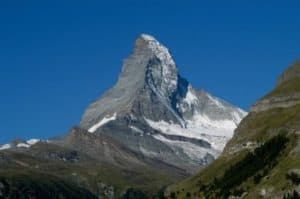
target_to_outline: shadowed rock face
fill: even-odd
[[[124,63],[122,70],[116,85],[88,107],[81,120],[80,127],[94,133],[102,134],[110,137],[124,144],[124,146],[137,153],[148,157],[155,158],[168,164],[191,171],[192,172],[212,161],[221,151],[226,142],[231,136],[235,127],[246,114],[244,111],[220,99],[215,97],[203,90],[195,90],[187,80],[180,76],[176,65],[168,49],[159,42],[153,36],[143,34],[136,40],[134,51]],[[171,125],[163,130],[159,129],[159,125],[154,122],[165,122]],[[152,122],[152,127],[148,121]],[[208,140],[203,137],[208,136]],[[218,131],[217,135],[213,134]],[[217,144],[213,144],[216,140]]]

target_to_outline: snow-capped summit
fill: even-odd
[[[232,136],[234,130],[242,119],[248,113],[214,96],[203,90],[197,90],[185,79],[180,76],[175,62],[167,48],[152,36],[143,33],[136,41],[133,53],[124,63],[118,81],[114,87],[108,91],[100,98],[89,106],[82,118],[80,126],[92,133],[98,133],[107,135],[122,143],[131,150],[149,157],[154,158],[176,167],[188,169],[193,168],[197,169],[200,166],[206,164],[218,156],[223,149],[226,143]]]
[[[164,101],[169,101],[170,96],[177,90],[178,74],[177,68],[173,59],[167,48],[160,43],[153,37],[143,34],[136,40],[134,53],[125,61],[117,84],[102,97],[90,106],[86,112],[81,122],[81,126],[85,128],[90,128],[90,127],[109,115],[120,112],[120,107],[126,106],[131,102],[133,97],[146,86],[148,90],[152,90],[154,92]],[[178,121],[181,119],[175,114],[174,114]],[[174,111],[169,106],[169,111]],[[163,102],[167,105],[170,102]]]
[[[162,63],[163,61],[166,67],[166,71],[168,67],[176,68],[175,63],[168,49],[152,36],[151,35],[143,34],[137,39],[136,44],[136,50],[141,50],[137,48],[142,45],[139,44],[141,41],[147,43],[143,45],[143,46],[151,50],[153,54],[153,56],[156,56]]]
[[[145,40],[149,41],[153,41],[158,42],[154,37],[148,34],[142,33],[140,37],[144,39]]]

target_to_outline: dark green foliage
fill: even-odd
[[[39,178],[35,178],[33,179],[27,176],[18,176],[8,179],[0,178],[0,190],[2,194],[0,198],[21,199],[38,198],[49,199],[53,198],[70,199],[74,199],[78,198],[79,199],[83,198],[92,199],[97,198],[92,193],[88,191],[73,184],[67,183],[61,180],[57,179],[53,177],[45,176],[39,176]]]
[[[266,176],[272,168],[276,166],[277,162],[276,160],[270,164],[262,171],[257,173],[253,178],[254,185],[255,184],[259,184],[261,182],[262,178]]]
[[[129,189],[128,189],[122,198],[123,199],[148,199],[148,198],[145,193],[140,190],[132,188],[131,188]]]
[[[300,196],[298,192],[294,191],[293,193],[287,194],[285,195],[283,199],[300,199]]]
[[[0,198],[4,197],[9,195],[9,190],[10,192],[9,187],[9,185],[6,181],[2,179],[1,181],[0,179],[0,191],[1,195]]]
[[[176,199],[176,193],[174,192],[173,191],[170,195],[171,199]]]
[[[232,194],[236,196],[239,196],[243,194],[246,190],[245,190],[242,188],[235,188],[234,190],[233,188]]]
[[[261,180],[263,177],[264,176],[260,173],[256,174],[253,178],[254,184],[259,184]]]
[[[164,187],[160,189],[157,193],[158,194],[156,194],[151,198],[156,199],[166,199],[164,195],[166,187]]]
[[[292,172],[288,174],[287,173],[286,178],[292,182],[293,184],[298,185],[300,184],[300,176],[297,174],[293,172]]]
[[[243,193],[234,188],[236,188],[249,178],[255,175],[254,180],[258,184],[262,178],[277,164],[277,159],[282,151],[284,150],[288,142],[288,138],[283,134],[279,134],[268,141],[260,147],[254,150],[254,152],[250,152],[242,159],[231,166],[225,171],[224,175],[220,178],[215,178],[211,184],[205,186],[201,186],[200,190],[204,192],[207,198],[212,198],[216,197],[221,198],[226,198],[234,192],[239,195]]]
[[[189,192],[186,193],[186,198],[191,198],[191,193]]]

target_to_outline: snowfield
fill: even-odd
[[[216,157],[222,152],[226,144],[233,135],[234,131],[237,127],[236,121],[232,120],[213,120],[205,115],[199,114],[195,114],[192,120],[186,120],[186,128],[172,122],[160,121],[154,121],[144,118],[148,125],[152,128],[159,131],[163,134],[170,135],[174,135],[197,139],[205,141],[211,144],[211,149],[205,149],[202,147],[197,146],[191,143],[168,140],[168,139],[162,136],[154,136],[155,138],[160,140],[168,144],[176,145],[181,146],[187,155],[195,157],[200,158],[208,153]],[[240,123],[241,118],[236,118]]]

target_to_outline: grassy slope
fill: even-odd
[[[286,177],[287,172],[291,169],[300,168],[300,157],[299,153],[292,154],[291,152],[294,147],[300,142],[299,136],[297,137],[291,135],[290,139],[292,140],[284,151],[277,160],[278,164],[268,172],[268,177],[263,179],[259,184],[254,184],[253,177],[248,178],[243,182],[241,186],[249,193],[246,198],[258,198],[258,194],[261,189],[264,188],[272,187],[276,190],[286,190],[292,187],[291,183]],[[209,166],[204,170],[197,175],[171,187],[167,194],[168,196],[172,192],[176,192],[176,198],[187,198],[187,193],[191,193],[192,198],[202,198],[203,196],[199,191],[201,185],[205,185],[213,182],[215,178],[221,178],[226,170],[231,166],[242,160],[246,152],[243,152],[233,156],[223,156]],[[257,174],[262,171],[261,169]]]
[[[247,141],[255,141],[259,143],[263,143],[278,134],[281,129],[285,129],[290,132],[294,132],[294,129],[299,129],[300,123],[300,104],[292,107],[284,109],[279,108],[257,113],[250,113],[244,121],[242,122],[237,131],[236,136],[229,142],[226,148],[228,148]],[[276,190],[287,190],[293,186],[290,181],[286,179],[286,174],[290,168],[291,169],[300,168],[300,137],[292,133],[288,135],[291,140],[283,153],[278,158],[278,164],[268,172],[268,176],[255,185],[252,178],[246,179],[242,185],[249,193],[246,198],[258,198],[258,192],[263,188],[273,187]],[[176,195],[176,198],[187,198],[187,196],[191,196],[191,198],[203,198],[199,194],[199,190],[200,186],[214,181],[214,178],[219,178],[223,176],[225,171],[232,165],[240,161],[244,157],[247,152],[244,150],[237,154],[231,155],[225,153],[218,159],[198,174],[177,184],[170,187],[166,193],[169,197],[173,191],[172,195]],[[300,91],[300,80],[299,78],[291,80],[282,85],[265,97],[282,96]]]
[[[129,169],[123,169],[95,161],[91,159],[85,158],[83,162],[69,162],[53,160],[49,161],[37,158],[28,154],[20,153],[9,153],[12,162],[17,162],[17,164],[9,163],[8,165],[0,164],[0,177],[6,178],[9,177],[12,179],[22,179],[25,174],[31,174],[27,176],[33,176],[32,181],[33,182],[38,179],[47,181],[48,177],[43,179],[43,176],[49,176],[55,179],[76,185],[85,188],[93,193],[97,192],[97,190],[99,183],[103,183],[113,185],[118,194],[121,194],[129,188],[133,188],[141,190],[149,195],[152,195],[158,192],[161,187],[171,184],[183,178],[173,174],[167,173],[161,170],[149,167],[137,167]],[[64,150],[62,147],[60,150]]]
[[[281,96],[287,96],[291,94],[300,92],[300,77],[289,80],[286,82],[280,85],[267,95],[264,98],[276,97]]]
[[[28,172],[28,170],[22,170],[6,169],[5,171],[3,170],[0,171],[0,183],[2,184],[1,189],[2,197],[7,198],[13,199],[32,198],[70,198],[79,199],[83,198],[90,199],[97,198],[87,190],[74,184],[75,183],[68,182],[50,175],[32,172]]]

